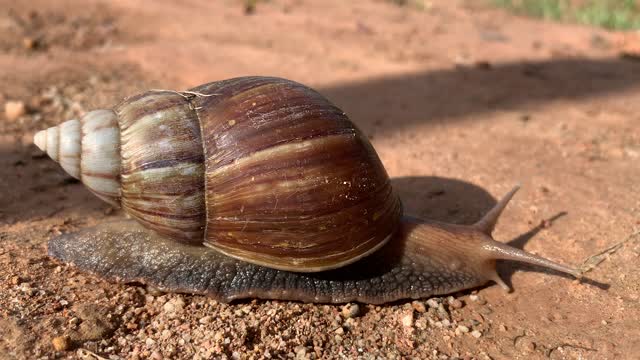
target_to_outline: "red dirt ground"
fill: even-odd
[[[315,358],[614,359],[637,359],[640,347],[640,61],[619,57],[615,45],[616,35],[597,29],[521,18],[467,1],[433,2],[425,9],[397,6],[388,1],[333,1],[275,0],[258,4],[255,14],[247,15],[239,1],[39,1],[0,1],[0,102],[23,101],[28,111],[16,119],[0,116],[0,358],[111,358]],[[496,238],[562,262],[579,265],[593,255],[620,243],[587,275],[599,283],[580,284],[568,278],[519,265],[503,264],[500,271],[515,290],[509,294],[494,285],[456,295],[464,307],[449,305],[449,323],[422,302],[402,302],[385,306],[360,305],[360,316],[349,320],[340,307],[264,300],[221,305],[200,296],[162,294],[138,287],[112,284],[46,257],[46,241],[53,236],[123,215],[97,199],[30,144],[34,132],[92,109],[111,106],[124,97],[149,88],[183,89],[214,80],[254,74],[282,76],[315,87],[342,108],[372,140],[405,204],[407,213],[457,223],[471,223],[518,181],[524,186],[498,224]],[[565,211],[564,215],[540,229],[537,224]],[[480,332],[479,338],[458,329],[459,324]]]

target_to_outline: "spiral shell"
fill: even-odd
[[[128,98],[111,110],[100,110],[37,134],[34,141],[72,175],[78,177],[97,195],[112,203],[119,203],[123,209],[143,225],[171,238],[190,243],[210,246],[232,257],[278,269],[309,272],[335,268],[354,262],[384,245],[396,231],[402,214],[399,199],[391,187],[387,173],[370,143],[341,110],[312,89],[288,80],[262,77],[243,77],[206,84],[185,92],[151,91]]]
[[[34,143],[54,160],[59,162],[65,171],[75,178],[81,180],[86,187],[103,200],[113,205],[119,205],[120,191],[119,177],[120,173],[119,140],[120,142],[119,129],[115,113],[110,110],[97,110],[86,113],[80,120],[70,120],[59,125],[37,133],[34,138]]]

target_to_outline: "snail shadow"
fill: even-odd
[[[3,138],[0,144],[0,166],[3,170],[3,174],[0,179],[0,224],[12,224],[25,221],[37,221],[54,217],[67,218],[74,215],[100,214],[108,207],[93,195],[77,180],[68,175],[59,165],[37,149],[34,145],[19,139],[11,139]]]
[[[320,92],[345,111],[354,122],[369,136],[391,133],[417,125],[449,123],[470,118],[489,120],[483,113],[498,111],[516,111],[522,114],[522,121],[528,121],[531,113],[537,112],[541,105],[562,100],[576,101],[628,90],[640,86],[640,62],[617,58],[598,59],[576,58],[556,58],[551,60],[516,62],[493,65],[482,64],[396,75],[391,75],[355,82],[320,88]]]

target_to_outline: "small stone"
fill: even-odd
[[[342,307],[342,313],[343,317],[347,318],[351,318],[356,317],[360,315],[360,310],[359,305],[354,303],[355,304],[348,304]]]
[[[219,341],[223,340],[224,336],[223,332],[219,331],[214,334],[214,339],[215,341]]]
[[[344,330],[343,327],[338,327],[334,332],[339,335],[343,335],[344,334]]]
[[[458,335],[462,334],[463,333],[467,333],[469,332],[469,328],[466,326],[462,325],[458,325],[456,329],[455,330],[455,334]]]
[[[72,310],[81,321],[77,331],[72,331],[69,335],[73,341],[77,341],[79,342],[100,340],[108,337],[116,330],[116,323],[112,317],[113,309],[107,307],[103,307],[96,304],[86,303],[81,304],[76,304]]]
[[[163,305],[163,309],[166,314],[172,317],[175,317],[183,312],[185,304],[184,300],[180,297],[176,297],[168,301]]]
[[[350,329],[357,325],[357,321],[352,318],[351,318],[344,320],[343,326],[348,329]]]
[[[426,312],[426,308],[423,302],[417,301],[413,301],[412,304],[412,306],[417,312],[422,313]]]
[[[461,309],[463,306],[464,305],[462,301],[458,299],[452,298],[453,299],[449,300],[449,305],[454,309]]]
[[[443,304],[438,304],[436,311],[437,314],[440,319],[445,319],[450,320],[451,318],[449,314],[444,307]]]
[[[148,347],[152,347],[155,343],[155,339],[154,341],[152,338],[146,338],[145,343]]]
[[[427,305],[431,308],[438,308],[439,304],[435,299],[428,299],[427,301]]]
[[[536,347],[536,343],[531,340],[525,338],[519,341],[518,340],[517,346],[521,351],[525,353],[529,353],[535,351]]]
[[[483,335],[482,334],[481,332],[477,330],[473,330],[471,333],[471,335],[475,338],[479,338]]]
[[[609,323],[605,320],[602,320],[601,323],[602,325],[606,325]]]
[[[474,302],[479,303],[477,304],[482,305],[486,304],[486,300],[477,295],[470,295],[469,298]]]
[[[299,346],[294,349],[295,351],[296,359],[305,359],[307,354],[307,349],[303,346]]]
[[[499,327],[499,330],[505,332],[503,331],[507,331],[507,327],[503,324],[502,323]]]
[[[69,337],[67,336],[59,336],[52,339],[52,344],[53,346],[56,351],[67,351],[71,346],[71,341]]]
[[[26,112],[26,107],[23,101],[7,101],[4,106],[5,115],[8,120],[13,121],[24,115]]]
[[[208,315],[199,319],[199,323],[202,324],[207,324],[211,322],[212,318],[210,315]]]
[[[22,42],[25,49],[32,50],[38,47],[38,41],[35,39],[31,37],[25,37]]]
[[[401,320],[402,324],[406,327],[410,327],[413,326],[413,313],[409,313],[409,314],[404,315]]]

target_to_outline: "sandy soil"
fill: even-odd
[[[19,100],[27,106],[23,116],[0,115],[0,358],[293,358],[634,359],[640,352],[640,164],[640,62],[616,56],[615,35],[597,29],[523,19],[467,1],[435,2],[425,10],[396,6],[386,1],[333,1],[275,0],[259,4],[254,15],[246,15],[239,1],[120,1],[41,0],[28,2],[0,1],[0,103]],[[497,226],[496,238],[569,264],[582,264],[587,258],[620,243],[588,275],[596,281],[586,285],[534,268],[502,263],[501,272],[515,291],[506,293],[494,285],[426,302],[401,302],[384,306],[334,306],[268,301],[220,304],[203,297],[159,293],[151,289],[109,283],[46,257],[46,241],[53,236],[123,215],[95,198],[29,143],[34,132],[95,108],[112,105],[125,96],[150,88],[183,89],[213,80],[253,74],[282,76],[314,86],[340,106],[371,138],[406,205],[407,213],[458,223],[472,223],[517,181],[524,186]],[[559,214],[555,221],[538,224]]]

